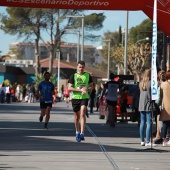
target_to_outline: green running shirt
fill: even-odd
[[[84,87],[88,88],[90,83],[92,82],[92,79],[89,73],[83,72],[85,73],[81,74],[76,73],[70,77],[69,82],[69,83],[73,84],[73,87],[77,89],[82,89]],[[73,91],[72,94],[72,98],[75,99],[88,99],[89,97],[88,91],[85,95],[80,94],[82,93],[80,92]]]

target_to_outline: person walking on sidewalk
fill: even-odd
[[[39,83],[37,93],[38,96],[39,94],[40,101],[41,115],[40,113],[39,121],[42,122],[43,120],[43,118],[46,114],[45,120],[44,129],[48,129],[47,127],[50,117],[50,111],[52,107],[53,99],[54,90],[54,86],[50,81],[50,74],[49,72],[45,72],[44,77],[45,80]]]
[[[84,72],[85,66],[85,62],[83,61],[79,61],[77,65],[77,73],[74,73],[70,78],[68,87],[69,91],[72,91],[72,105],[74,113],[74,119],[76,134],[76,141],[79,142],[82,140],[85,140],[84,135],[86,120],[86,111],[88,103],[89,97],[88,91],[90,91],[92,87],[93,83],[92,78],[90,74],[86,72]],[[79,122],[80,124],[80,130],[79,127]]]
[[[119,88],[119,83],[115,81],[114,82],[115,75],[112,73],[111,72],[109,76],[110,80],[111,81],[109,81],[105,84],[104,89],[102,94],[101,99],[102,100],[105,93],[107,90],[107,94],[106,98],[108,110],[108,120],[110,124],[110,127],[115,127],[116,121],[116,111],[117,99],[117,95]]]

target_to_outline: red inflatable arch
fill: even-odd
[[[45,8],[49,8],[68,9],[74,9],[95,10],[126,10],[130,11],[141,10],[150,18],[152,19],[153,17],[153,8],[154,0],[0,0],[0,6],[21,7]],[[157,19],[158,26],[162,31],[170,37],[170,0],[158,0],[157,9],[157,15],[158,21]]]

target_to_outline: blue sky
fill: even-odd
[[[106,18],[103,24],[104,26],[100,31],[96,31],[95,34],[97,35],[101,35],[101,36],[105,33],[103,32],[109,31],[113,32],[118,30],[119,26],[120,26],[123,28],[127,27],[126,26],[126,11],[99,11],[88,11],[94,13],[94,12],[98,13],[100,12],[104,12]],[[0,30],[0,51],[2,51],[1,55],[5,55],[9,48],[9,44],[13,43],[14,42],[22,42],[22,39],[18,39],[16,38],[18,37],[5,34],[4,34],[2,30]],[[130,29],[130,28],[140,24],[142,21],[148,18],[142,11],[129,11],[129,18],[128,25],[128,29]],[[77,36],[75,35],[70,35],[68,36],[63,38],[64,41],[71,43],[77,43]],[[95,42],[86,41],[83,43],[87,45],[100,46],[101,44],[101,42]],[[0,7],[0,13],[5,12],[5,7]]]

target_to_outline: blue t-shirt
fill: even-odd
[[[45,96],[44,97],[44,99],[41,99],[40,97],[40,102],[51,103],[52,103],[53,99],[54,85],[50,82],[43,81],[38,85],[38,89],[40,90],[41,95]]]

